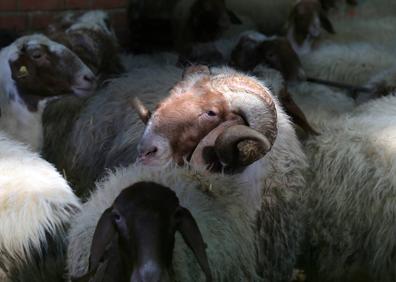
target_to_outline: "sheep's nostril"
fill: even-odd
[[[86,74],[83,76],[83,80],[91,83],[95,81],[95,77],[94,75]]]

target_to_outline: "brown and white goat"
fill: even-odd
[[[309,53],[321,33],[321,28],[325,29],[329,33],[335,33],[332,23],[328,18],[319,0],[297,0],[296,3],[290,13],[287,25],[287,37],[296,53],[299,55]]]
[[[80,57],[80,58],[96,75],[101,81],[121,73],[123,69],[119,56],[119,48],[116,36],[112,28],[108,14],[102,11],[90,11],[83,14],[68,13],[64,15],[48,28],[48,33],[51,39],[66,46]]]
[[[187,245],[191,248],[206,276],[206,281],[211,281],[211,274],[205,249],[206,245],[196,222],[189,210],[181,206],[175,192],[165,186],[152,182],[137,182],[123,190],[117,197],[112,206],[105,210],[97,223],[90,250],[89,266],[87,274],[78,278],[72,278],[72,281],[80,282],[87,281],[115,281],[119,282],[138,281],[171,281],[172,273],[172,260],[175,242],[175,235],[176,231],[180,232]]]
[[[9,46],[0,51],[0,92],[1,110],[0,127],[19,140],[29,144],[35,149],[40,148],[41,138],[41,114],[48,98],[65,95],[88,96],[92,94],[96,86],[95,76],[92,72],[74,53],[64,46],[53,41],[42,35],[23,36]]]

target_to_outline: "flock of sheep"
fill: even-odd
[[[130,0],[127,15],[135,54],[121,54],[107,14],[101,11],[64,13],[50,25],[45,33],[22,36],[0,51],[0,282],[50,281],[138,281],[330,281],[396,281],[396,39],[396,1],[290,0],[267,1],[211,0]]]

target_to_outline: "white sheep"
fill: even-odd
[[[315,281],[350,281],[359,277],[368,281],[394,281],[396,276],[394,255],[396,230],[394,197],[396,189],[395,169],[396,111],[396,97],[385,97],[362,105],[349,114],[330,121],[322,129],[322,134],[308,141],[305,147],[310,163],[310,173],[307,180],[308,188],[305,195],[307,215],[307,248],[306,252],[308,276]]]
[[[93,92],[95,85],[94,75],[82,62],[77,56],[64,46],[52,41],[43,35],[36,34],[19,38],[9,46],[4,48],[0,52],[0,61],[1,65],[0,72],[0,106],[1,110],[0,129],[4,130],[16,139],[28,144],[35,150],[40,150],[42,143],[42,134],[41,115],[46,102],[49,98],[61,95],[73,94],[77,96],[87,96]]]
[[[70,220],[74,214],[78,212],[80,205],[79,201],[63,177],[58,173],[54,167],[34,153],[21,143],[12,140],[4,133],[0,131],[0,255],[0,273],[1,281],[28,281],[22,279],[29,279],[29,281],[55,281],[52,279],[59,279],[63,274],[65,240],[64,236]]]

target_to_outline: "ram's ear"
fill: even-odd
[[[106,209],[99,220],[95,230],[91,246],[89,262],[89,272],[96,271],[100,265],[105,259],[106,255],[110,250],[114,248],[113,244],[115,244],[117,240],[113,240],[118,234],[113,221],[112,208],[112,207]]]
[[[196,222],[189,210],[185,209],[187,208],[180,207],[178,211],[180,217],[180,221],[177,229],[181,233],[183,238],[186,243],[191,249],[193,252],[206,277],[206,281],[208,282],[212,281],[212,277],[206,252],[206,245],[203,239],[202,235]]]

